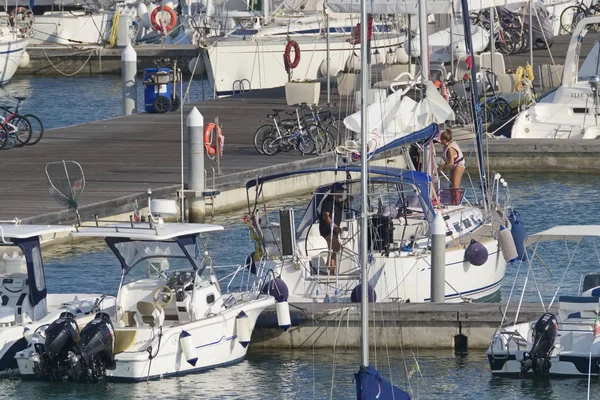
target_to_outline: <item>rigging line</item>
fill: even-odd
[[[333,399],[333,392],[334,388],[336,364],[337,348],[337,341],[339,336],[339,332],[342,320],[343,320],[343,311],[340,315],[339,320],[336,331],[336,335],[334,341],[333,349],[332,372],[330,390],[330,399]],[[346,313],[350,312],[346,309]]]
[[[553,297],[549,305],[549,309],[551,307],[563,282],[570,267],[574,258],[580,243],[581,243],[581,240],[577,243],[573,252],[572,256],[569,256],[568,247],[568,246],[565,239],[565,243],[567,250],[567,255],[569,260],[567,266],[565,270]]]
[[[556,63],[553,56],[552,51],[549,44],[544,30],[538,14],[537,8],[533,2],[531,8],[529,9],[533,8],[538,24],[541,29],[543,39],[551,59],[552,65],[556,66]],[[530,43],[530,46],[533,46],[533,43]],[[530,29],[534,29],[531,26]]]

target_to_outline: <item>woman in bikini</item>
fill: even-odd
[[[452,133],[450,129],[446,129],[440,133],[440,143],[445,147],[441,155],[445,163],[439,166],[439,170],[450,169],[450,187],[452,190],[452,205],[459,205],[461,200],[461,195],[459,189],[465,168],[465,163],[463,154],[457,143],[452,140]]]

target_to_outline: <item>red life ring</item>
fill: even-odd
[[[9,24],[13,27],[18,26],[20,32],[26,34],[32,27],[34,22],[34,18],[33,13],[30,9],[23,7],[16,7],[9,15]]]
[[[286,70],[289,70],[297,67],[300,61],[300,47],[296,41],[291,40],[287,42],[284,54],[284,63]],[[294,59],[295,60],[291,61],[291,53],[292,47],[294,50]]]
[[[171,7],[167,6],[159,6],[155,8],[151,14],[151,23],[154,29],[165,34],[174,29],[177,23],[177,15]],[[164,14],[167,13],[169,17],[167,21],[165,21]],[[160,12],[161,14],[160,18],[156,18]]]
[[[211,122],[211,123],[207,124],[204,130],[204,146],[206,151],[209,155],[213,155],[217,152],[216,145],[216,141],[214,146],[212,143],[212,136],[216,127],[216,124]],[[218,140],[222,138],[222,131],[219,126],[218,132],[218,136],[219,136]],[[220,150],[222,153],[222,146]]]

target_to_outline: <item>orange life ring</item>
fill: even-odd
[[[151,23],[154,29],[165,34],[174,29],[177,23],[177,15],[171,7],[167,6],[157,6],[151,14]],[[170,16],[167,22],[162,14],[166,13]],[[160,12],[161,14],[161,18],[156,18]]]
[[[217,124],[210,122],[212,123],[207,124],[204,130],[204,146],[206,151],[209,155],[213,155],[217,152],[216,145],[216,140],[213,146],[211,138],[213,134]],[[223,137],[221,128],[219,126],[218,133],[219,139]],[[222,147],[220,150],[222,151]]]
[[[18,26],[20,32],[26,34],[32,27],[34,22],[34,18],[33,13],[30,9],[23,7],[18,6],[9,14],[9,24],[13,27]]]
[[[300,59],[300,48],[297,42],[293,40],[287,41],[287,44],[284,53],[284,65],[287,71],[288,70],[295,68],[299,65]],[[291,53],[292,47],[294,50],[294,59],[295,60],[291,61]]]

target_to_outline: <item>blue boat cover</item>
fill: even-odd
[[[357,392],[357,400],[371,400],[375,399],[382,400],[410,400],[410,395],[406,392],[392,385],[390,382],[383,378],[375,368],[371,366],[363,367],[362,366],[355,376]]]

